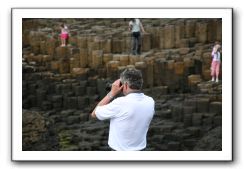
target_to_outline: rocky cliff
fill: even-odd
[[[221,144],[215,147],[202,146],[198,140],[210,140],[211,144],[215,144],[216,139],[208,139],[216,136],[220,139],[222,120],[222,84],[209,82],[210,76],[211,51],[215,41],[222,41],[222,19],[179,19],[141,19],[147,33],[142,35],[142,54],[137,56],[130,55],[131,43],[131,35],[127,30],[128,20],[124,19],[23,19],[23,46],[22,61],[23,69],[22,89],[23,95],[23,150],[108,150],[107,142],[109,121],[102,122],[90,119],[89,114],[99,100],[108,92],[106,88],[108,83],[118,78],[120,73],[127,67],[135,67],[143,72],[144,92],[154,98],[156,102],[156,113],[148,133],[148,145],[147,150],[163,150],[167,151],[182,150],[221,150]],[[64,22],[69,26],[70,34],[68,46],[60,47],[59,30],[59,25]],[[209,131],[210,137],[206,136]]]

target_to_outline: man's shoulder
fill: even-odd
[[[126,100],[125,96],[121,96],[116,98],[111,102],[118,103],[119,103],[125,100]]]
[[[149,100],[154,102],[154,99],[150,96],[144,94],[144,97]]]

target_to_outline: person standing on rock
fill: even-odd
[[[60,28],[61,30],[60,39],[61,37],[61,45],[62,47],[67,45],[67,43],[69,36],[69,32],[68,28],[65,24],[61,24]]]
[[[212,54],[211,52],[212,57],[211,70],[212,82],[214,82],[214,81],[218,83],[219,79],[219,73],[221,61],[220,49],[220,45],[218,43],[213,47]]]
[[[142,24],[139,19],[134,19],[134,18],[130,20],[129,25],[129,31],[133,32],[132,33],[132,54],[135,55],[140,55],[141,53],[141,40],[142,42],[141,35],[141,30],[144,34],[145,32],[145,31]]]
[[[120,78],[113,83],[110,91],[98,104],[96,108],[92,112],[91,116],[100,120],[110,119],[110,124],[109,133],[108,144],[111,150],[120,151],[136,151],[145,150],[147,142],[146,137],[149,126],[154,114],[154,110],[155,102],[152,98],[143,94],[141,90],[143,82],[141,71],[134,68],[130,68],[132,69],[127,69],[121,73]],[[112,100],[116,96],[121,92],[125,95]]]

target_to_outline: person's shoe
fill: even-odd
[[[220,82],[219,81],[217,77],[216,79],[216,83]]]
[[[211,81],[214,82],[214,76]]]

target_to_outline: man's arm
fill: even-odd
[[[110,91],[109,94],[104,97],[97,105],[91,114],[91,115],[94,119],[96,116],[95,111],[97,106],[102,106],[107,104],[111,101],[114,96],[113,97]]]
[[[120,79],[119,79],[115,81],[112,85],[111,91],[98,103],[96,107],[99,106],[107,105],[116,95],[120,93],[123,87],[123,85],[120,86]],[[91,115],[94,119],[96,116],[95,112],[96,108],[95,108],[91,114]]]

